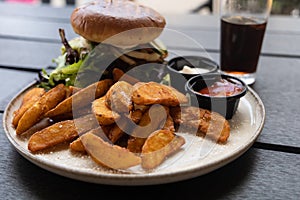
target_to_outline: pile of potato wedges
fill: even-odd
[[[12,124],[15,128],[16,134],[20,136],[25,135],[28,139],[28,150],[33,153],[38,153],[61,144],[68,144],[70,151],[89,155],[95,162],[102,166],[114,169],[125,169],[139,165],[146,170],[154,169],[182,148],[186,142],[183,136],[177,134],[179,126],[188,132],[192,130],[199,136],[205,136],[218,142],[225,144],[230,134],[230,126],[227,120],[217,113],[196,107],[188,106],[188,98],[172,87],[154,82],[141,82],[134,78],[120,75],[119,71],[115,71],[114,79],[104,79],[82,88],[60,84],[47,91],[41,88],[33,87],[25,93],[20,106],[14,113]],[[48,124],[39,128],[36,126],[43,120],[48,120]]]

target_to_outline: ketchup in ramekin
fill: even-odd
[[[204,74],[195,76],[188,80],[185,86],[186,91],[190,94],[191,105],[217,112],[224,116],[227,119],[231,119],[236,112],[238,106],[241,98],[245,95],[248,89],[246,84],[241,80],[237,78],[232,76],[219,73],[212,73],[208,74]]]
[[[225,79],[220,79],[222,80],[217,81],[212,85],[208,87],[206,87],[200,90],[199,93],[207,96],[211,96],[215,97],[219,96],[220,97],[229,96],[233,96],[238,94],[242,92],[243,90],[243,85],[235,83],[233,83]]]

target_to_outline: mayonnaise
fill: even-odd
[[[208,69],[198,68],[193,68],[185,65],[182,70],[178,71],[181,73],[188,74],[200,74],[209,72],[209,71]]]

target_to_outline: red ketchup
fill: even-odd
[[[243,91],[241,90],[243,89],[242,85],[233,83],[228,81],[229,80],[222,79],[221,80],[216,82],[212,85],[208,87],[204,88],[199,91],[202,95],[218,97],[231,96],[238,94]]]

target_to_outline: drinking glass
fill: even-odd
[[[220,8],[221,28],[221,38],[220,47],[221,51],[220,62],[220,70],[226,74],[235,76],[239,78],[247,84],[250,85],[255,82],[257,67],[268,19],[271,11],[272,4],[272,0],[221,0]]]

